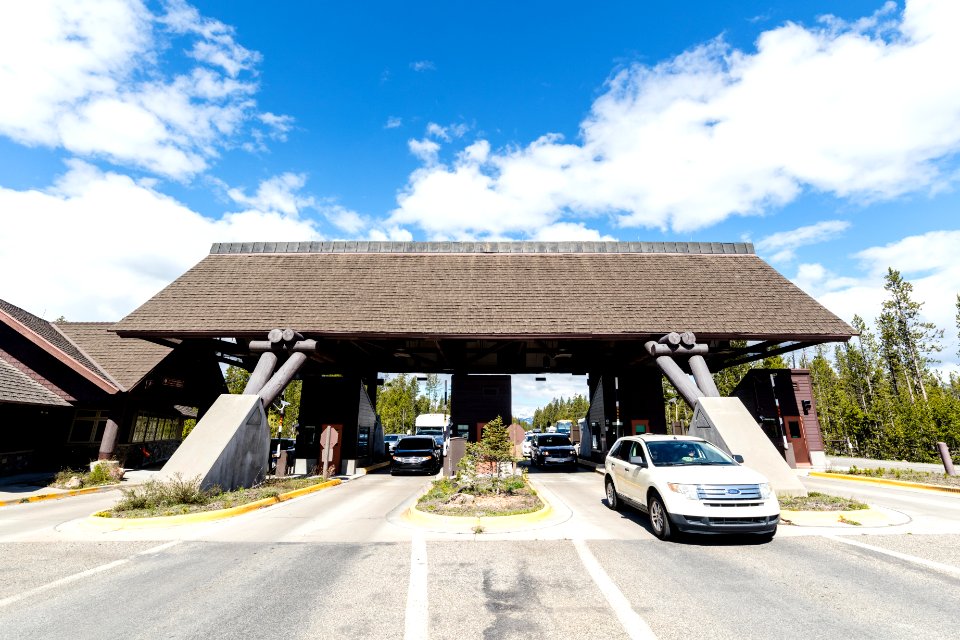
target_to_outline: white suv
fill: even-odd
[[[742,466],[724,452],[702,439],[688,436],[643,435],[621,438],[612,447],[605,460],[605,489],[608,507],[617,510],[624,503],[628,503],[648,513],[653,532],[660,540],[669,538],[674,530],[710,533],[749,533],[771,538],[775,535],[780,513],[779,503],[766,478],[757,472]]]

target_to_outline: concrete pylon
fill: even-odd
[[[231,490],[241,487],[251,487],[264,479],[268,460],[270,437],[268,421],[260,398],[256,395],[243,395],[223,394],[215,402],[161,470],[158,480],[169,480],[177,473],[185,480],[199,478],[202,488],[206,489],[216,485],[225,490]]]

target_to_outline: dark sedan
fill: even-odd
[[[425,472],[433,475],[439,471],[441,464],[441,458],[433,437],[429,436],[409,436],[403,438],[396,444],[391,457],[391,474],[395,475],[401,472]]]
[[[559,465],[566,465],[575,469],[577,462],[577,456],[573,445],[567,435],[557,433],[536,435],[531,442],[531,460],[536,466]]]

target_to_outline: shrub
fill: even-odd
[[[151,480],[141,485],[122,490],[123,496],[113,510],[120,511],[143,509],[154,509],[184,505],[201,505],[209,503],[220,492],[218,488],[214,490],[201,490],[200,485],[200,476],[185,480],[179,473],[169,480],[163,482],[155,480]]]

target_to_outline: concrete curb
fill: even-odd
[[[882,485],[900,487],[913,488],[941,492],[960,494],[960,487],[951,487],[922,483],[858,476],[854,475],[811,471],[808,476],[816,477]]]
[[[241,515],[246,513],[341,484],[339,478],[281,494],[277,496],[226,509],[170,516],[164,516],[144,518],[117,518],[102,516],[98,513],[90,516],[86,519],[86,523],[94,526],[99,529],[110,531],[124,529],[133,529],[153,527],[164,527],[213,521]]]
[[[434,514],[422,511],[416,508],[416,502],[403,512],[400,518],[411,525],[439,532],[458,533],[504,532],[520,527],[539,524],[554,515],[554,507],[538,488],[533,487],[544,506],[540,509],[534,512],[504,516],[449,516]]]
[[[388,460],[370,465],[366,467],[357,468],[356,476],[361,476],[366,475],[370,472],[379,469],[383,468],[390,465],[390,461]]]
[[[61,493],[54,493],[37,495],[23,498],[16,500],[0,501],[0,507],[12,506],[14,505],[38,502],[48,500],[52,500],[76,496],[97,493],[122,487],[120,484],[111,484],[109,485],[101,485],[80,489],[65,491]]]
[[[892,510],[872,507],[866,509],[841,511],[801,511],[781,510],[781,525],[804,527],[839,527],[852,529],[859,528],[895,526],[909,523],[910,517]]]

